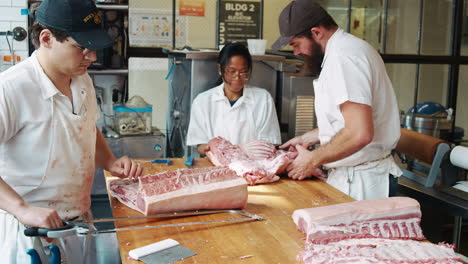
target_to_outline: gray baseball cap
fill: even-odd
[[[320,21],[329,15],[323,8],[312,0],[295,0],[290,3],[284,8],[279,17],[279,27],[281,36],[275,41],[271,47],[274,50],[278,50],[287,45],[292,38],[296,35],[305,31],[313,27],[318,25]]]

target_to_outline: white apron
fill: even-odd
[[[327,183],[346,194],[357,200],[363,200],[379,198],[389,197],[389,174],[399,177],[402,173],[398,166],[394,162],[393,157],[390,155],[381,159],[354,166],[346,166],[329,169],[328,174]]]
[[[30,187],[31,191],[23,195],[23,199],[30,204],[35,206],[52,208],[56,210],[62,219],[66,220],[82,215],[90,209],[90,192],[93,183],[95,160],[96,127],[94,118],[87,111],[85,102],[80,106],[76,106],[75,111],[79,115],[71,114],[69,108],[70,100],[57,100],[56,96],[64,96],[59,94],[51,97],[52,122],[50,131],[53,142],[48,154],[48,164],[40,184]],[[26,237],[23,233],[24,227],[11,215],[0,211],[0,225],[0,231],[5,230],[0,235],[0,240],[4,242],[0,251],[0,256],[10,259],[2,259],[2,263],[30,263],[30,257],[25,253],[28,248],[36,248],[39,254],[43,251],[40,247],[39,239]],[[73,248],[73,252],[64,252],[62,258],[68,263],[86,263],[83,259],[82,244],[83,239],[77,239],[77,237],[69,237],[62,240],[69,245],[69,248]],[[78,96],[86,97],[86,93],[82,91]],[[48,263],[43,258],[43,263]],[[67,257],[73,255],[73,259]],[[59,248],[61,243],[58,243]]]

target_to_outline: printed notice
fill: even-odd
[[[129,23],[129,38],[130,46],[135,47],[172,47],[172,14],[171,10],[146,9],[136,8],[129,9],[130,16]],[[186,16],[176,16],[176,29],[175,33],[176,43],[176,47],[180,47],[186,44]]]
[[[179,14],[182,16],[199,16],[204,17],[205,15],[205,7],[206,3],[205,0],[179,0]]]
[[[218,45],[224,45],[231,42],[241,42],[246,43],[246,39],[256,39],[261,38],[260,34],[261,30],[261,3],[258,1],[246,1],[224,0],[220,0],[219,7],[219,12],[218,35],[219,36]]]

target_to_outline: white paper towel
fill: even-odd
[[[453,165],[464,169],[468,169],[468,148],[466,147],[461,146],[457,146],[451,151],[450,156],[450,160]]]

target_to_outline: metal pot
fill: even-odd
[[[435,116],[412,114],[401,114],[401,123],[402,127],[424,134],[443,139],[449,139],[453,121],[448,119],[444,116]]]

